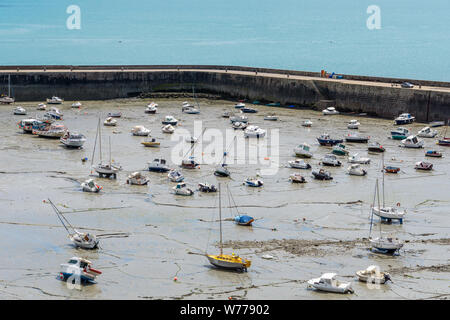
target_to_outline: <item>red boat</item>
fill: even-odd
[[[386,173],[397,173],[401,170],[400,169],[399,167],[388,166],[385,166],[384,168]]]
[[[442,153],[439,152],[434,150],[430,150],[426,152],[425,155],[425,156],[432,157],[442,157]]]

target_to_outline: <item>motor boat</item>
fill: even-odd
[[[145,113],[154,114],[157,112],[158,104],[157,104],[153,102],[152,102],[148,105],[147,106],[145,110]]]
[[[199,163],[195,161],[193,156],[191,156],[186,159],[183,159],[180,166],[183,168],[188,169],[193,169],[197,168],[200,164]]]
[[[291,174],[289,180],[293,183],[305,183],[307,182],[305,178],[301,175],[297,173],[293,174]]]
[[[45,118],[50,119],[61,120],[63,119],[63,115],[59,109],[55,107],[51,107],[51,109],[47,112],[44,115]]]
[[[372,265],[366,269],[357,271],[356,274],[358,278],[359,281],[368,283],[383,284],[389,281],[393,282],[392,281],[390,276],[389,273],[384,272],[380,272],[380,270],[378,266]]]
[[[46,100],[48,104],[61,104],[65,101],[64,100],[56,96],[53,96],[50,100],[49,98]]]
[[[308,286],[316,289],[322,291],[337,293],[353,293],[354,291],[350,282],[342,282],[336,279],[336,273],[324,273],[321,277],[308,280]]]
[[[313,155],[311,151],[310,152],[311,146],[305,143],[300,144],[294,148],[294,154],[295,152],[296,156],[306,158],[311,158]]]
[[[400,146],[407,148],[422,148],[424,144],[424,142],[423,141],[418,139],[417,136],[411,135],[405,139],[401,141],[401,145]]]
[[[373,142],[368,145],[368,150],[372,152],[379,152],[377,153],[385,152],[385,148],[380,144],[377,142]]]
[[[131,174],[130,174],[127,179],[127,184],[134,185],[146,185],[149,183],[149,179],[141,174],[140,172],[135,172]]]
[[[352,164],[352,165],[348,167],[347,171],[349,175],[361,176],[365,176],[367,174],[367,170],[361,168],[360,164]]]
[[[251,138],[255,137],[258,138],[262,138],[265,136],[266,132],[265,130],[258,127],[259,126],[249,125],[244,131],[244,136],[247,138]]]
[[[68,262],[60,265],[60,271],[59,276],[60,280],[65,281],[69,279],[76,284],[78,280],[82,283],[95,283],[96,277],[103,273],[102,272],[93,268],[92,267],[92,263],[88,260],[78,257],[72,257]]]
[[[117,120],[116,120],[111,117],[109,117],[105,119],[104,124],[106,126],[116,126],[117,124]]]
[[[15,98],[3,95],[1,95],[0,98],[0,104],[11,104],[15,102]]]
[[[368,158],[360,157],[357,152],[356,154],[352,155],[351,154],[348,158],[348,162],[350,163],[361,164],[369,164],[371,160]]]
[[[164,159],[154,159],[153,161],[148,164],[148,167],[149,171],[160,172],[166,172],[170,170],[170,169],[166,164],[166,160]]]
[[[425,154],[425,156],[430,157],[442,157],[442,153],[435,150],[428,150]]]
[[[19,121],[17,124],[20,130],[21,129],[22,129],[24,133],[32,133],[33,128],[33,124],[38,120],[35,119],[26,119]]]
[[[37,110],[46,110],[47,106],[47,105],[43,103],[39,103],[37,107]]]
[[[321,161],[323,165],[328,166],[341,166],[342,163],[337,159],[335,155],[331,154],[325,154]]]
[[[358,121],[358,120],[353,119],[351,120],[350,120],[347,126],[348,129],[358,129],[360,124]]]
[[[67,130],[67,128],[65,125],[57,124],[52,124],[50,125],[45,127],[41,129],[34,129],[32,130],[32,134],[37,135],[41,137],[51,138],[55,138],[55,139],[63,137]]]
[[[438,131],[437,130],[433,130],[429,127],[425,127],[419,131],[417,135],[418,137],[429,138],[434,138],[438,133]]]
[[[368,143],[368,142],[370,138],[371,137],[360,135],[357,133],[349,133],[346,137],[345,135],[345,140],[346,142],[359,143]]]
[[[400,169],[399,167],[391,166],[385,166],[384,169],[385,172],[388,173],[397,173],[401,170]]]
[[[217,192],[217,190],[216,186],[211,184],[205,183],[198,183],[199,191],[207,193],[213,192]]]
[[[394,253],[403,247],[403,242],[397,238],[395,238],[392,236],[382,236],[374,238],[369,238],[369,241],[372,248],[385,253]]]
[[[278,117],[274,114],[270,114],[272,115],[268,115],[264,116],[264,120],[271,121],[277,121],[278,119]]]
[[[80,184],[81,185],[82,191],[87,192],[97,193],[101,191],[99,190],[102,190],[102,186],[96,184],[93,179],[89,179]]]
[[[122,117],[122,113],[117,111],[115,112],[110,112],[106,115],[109,117],[118,118]]]
[[[440,138],[436,144],[438,145],[445,146],[450,146],[450,137],[443,137],[441,140]]]
[[[245,104],[243,103],[239,103],[234,106],[236,109],[240,109],[245,107]]]
[[[333,146],[339,143],[341,143],[344,141],[341,139],[332,139],[329,134],[323,133],[325,134],[323,134],[317,138],[318,141],[320,145],[325,146]]]
[[[20,106],[17,107],[13,109],[13,114],[16,115],[26,115],[27,113],[26,109]]]
[[[395,140],[402,140],[406,138],[409,134],[409,130],[405,128],[400,127],[396,129],[391,131],[391,138]]]
[[[242,122],[233,122],[232,125],[233,128],[236,129],[240,129],[244,130],[246,127],[247,129],[248,123]]]
[[[185,178],[182,174],[182,173],[176,170],[170,170],[169,174],[168,172],[168,177],[171,182],[182,182]]]
[[[78,102],[74,102],[71,106],[73,108],[78,108],[82,107],[82,106],[81,102],[77,101]]]
[[[305,120],[304,122],[303,120],[302,126],[305,127],[311,127],[313,123],[312,122],[311,120]]]
[[[244,115],[238,115],[230,117],[230,121],[231,123],[238,122],[247,123],[248,121],[248,117]]]
[[[247,107],[243,107],[239,109],[241,110],[240,111],[243,113],[257,113],[258,111],[258,110],[251,108]]]
[[[296,159],[288,162],[291,168],[300,169],[310,169],[311,167],[311,165],[307,163],[302,159]]]
[[[322,111],[323,115],[335,115],[340,113],[333,107],[329,107],[323,110]]]
[[[60,142],[64,144],[66,147],[71,148],[81,148],[86,141],[86,137],[83,135],[76,132],[72,132],[66,131],[62,137],[60,138]]]
[[[262,180],[258,179],[258,177],[248,177],[244,182],[244,184],[250,187],[262,187],[264,183],[263,182]]]
[[[231,118],[229,117],[234,116],[234,113],[231,111],[224,111],[222,115],[223,118]]]
[[[313,177],[318,180],[331,180],[333,179],[330,173],[329,172],[324,170],[325,169],[321,169],[319,170],[313,170],[312,173]]]
[[[422,161],[415,163],[415,169],[420,170],[432,170],[433,168],[433,164],[428,162]]]
[[[411,114],[407,113],[402,113],[402,114],[398,116],[398,117],[394,119],[396,125],[400,125],[409,124],[415,121],[415,117],[411,116]]]
[[[173,125],[177,125],[178,122],[179,121],[172,116],[168,115],[163,119],[162,124],[169,125],[167,124]]]
[[[236,215],[234,218],[234,222],[235,220],[236,224],[246,226],[251,226],[254,221],[254,218],[250,216],[246,215]]]
[[[179,183],[174,187],[172,188],[177,195],[190,196],[194,194],[194,191],[187,187],[186,183],[182,182],[180,183]]]
[[[133,127],[131,131],[132,135],[137,136],[149,136],[151,130],[144,127],[144,126],[139,125],[134,127]]]
[[[158,147],[160,146],[160,142],[157,142],[155,138],[153,138],[149,141],[144,141],[140,143],[146,147]]]
[[[175,128],[170,124],[168,124],[162,127],[162,131],[163,133],[167,133],[172,134],[175,130]]]
[[[349,154],[350,153],[346,150],[345,149],[345,145],[341,144],[340,144],[333,146],[332,152],[333,154],[345,156]]]

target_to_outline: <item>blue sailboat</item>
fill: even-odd
[[[254,218],[250,216],[246,215],[238,215],[234,217],[234,220],[237,224],[246,226],[250,226],[254,220]]]

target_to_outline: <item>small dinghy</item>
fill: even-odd
[[[275,114],[272,114],[264,116],[264,120],[271,121],[277,121],[278,119],[278,118]]]
[[[150,139],[152,140],[146,141],[141,142],[141,144],[145,146],[146,147],[158,147],[160,146],[160,142],[157,142],[155,138]]]
[[[330,173],[329,172],[324,170],[325,169],[319,169],[321,170],[316,170],[312,171],[312,174],[315,179],[320,180],[331,180],[333,179]]]
[[[433,164],[428,162],[422,161],[415,163],[415,169],[418,170],[432,170],[433,168]]]
[[[429,138],[434,138],[438,133],[438,131],[437,130],[433,130],[429,127],[425,127],[419,131],[417,135],[418,137]]]
[[[380,153],[385,152],[385,148],[380,144],[377,142],[373,142],[368,145],[368,150],[372,152],[375,152]]]
[[[99,190],[102,190],[102,186],[96,184],[94,180],[93,179],[89,179],[81,183],[81,184],[82,191],[85,192],[97,193],[101,191]]]
[[[86,137],[82,134],[80,134],[76,132],[72,132],[66,131],[62,137],[60,138],[60,142],[63,144],[68,148],[81,148],[86,141]]]
[[[77,101],[78,102],[74,102],[71,106],[71,108],[78,108],[82,107],[82,106],[81,102]]]
[[[241,122],[237,122],[237,121],[232,123],[232,127],[235,129],[241,129],[243,130],[247,128],[248,124],[249,123]]]
[[[173,189],[175,194],[177,195],[188,196],[192,196],[194,193],[194,191],[187,187],[186,183],[182,182],[183,183],[178,183],[175,187],[171,188]]]
[[[297,173],[291,175],[290,176],[289,180],[293,183],[305,183],[307,182],[305,178],[301,175]]]
[[[24,107],[19,106],[13,109],[13,114],[16,115],[26,115],[27,113],[26,109],[22,108]]]
[[[253,221],[254,221],[254,218],[250,216],[246,215],[238,215],[234,217],[234,222],[235,220],[236,224],[246,226],[251,226]]]
[[[336,157],[335,155],[331,154],[325,154],[321,161],[323,165],[328,166],[341,166],[342,164]]]
[[[323,133],[325,134],[323,134],[317,138],[318,141],[320,145],[325,146],[333,146],[339,143],[341,143],[344,141],[341,139],[332,139],[329,134]]]
[[[139,125],[134,127],[133,127],[131,131],[132,135],[137,136],[149,136],[149,135],[151,132],[151,130],[144,127],[144,126]]]
[[[172,116],[168,115],[162,120],[162,124],[169,125],[169,124],[172,125],[177,125],[178,122],[179,121]]]
[[[171,170],[168,174],[168,177],[171,182],[178,182],[176,183],[182,182],[185,178],[179,171],[175,170]]]
[[[423,141],[418,139],[417,136],[411,135],[405,139],[401,141],[401,147],[410,148],[422,148],[424,144],[424,142]]]
[[[256,177],[248,177],[244,182],[244,184],[250,187],[262,187],[264,183],[262,183],[264,182]]]
[[[235,105],[234,108],[239,109],[246,107],[245,106],[245,104],[243,103],[239,103]]]
[[[358,133],[349,133],[345,138],[346,142],[359,143],[368,143],[368,142],[370,138],[371,137],[359,135]]]
[[[67,128],[65,125],[57,124],[52,124],[50,125],[40,129],[34,129],[32,130],[32,134],[37,135],[41,137],[56,139],[63,137],[67,130]]]
[[[311,120],[305,120],[304,122],[303,120],[302,126],[305,127],[311,127],[313,123],[312,122]]]
[[[248,121],[248,117],[244,115],[236,115],[238,116],[234,116],[230,117],[230,122],[232,123],[236,122],[247,123]]]
[[[202,192],[208,193],[213,192],[217,192],[217,187],[211,184],[205,183],[199,183],[198,185],[199,189],[198,190]]]
[[[344,156],[348,155],[349,152],[346,150],[345,149],[345,145],[341,144],[337,144],[339,145],[334,146],[332,150],[332,153],[338,155]]]
[[[362,282],[379,284],[383,284],[389,281],[393,282],[392,281],[390,276],[389,273],[381,272],[380,271],[379,267],[374,265],[370,265],[367,269],[357,271],[356,274],[358,276],[358,280]]]
[[[113,117],[107,117],[104,122],[104,125],[107,126],[116,126],[117,124],[117,120],[113,119]]]
[[[369,164],[370,162],[370,158],[368,158],[360,157],[357,152],[356,154],[352,155],[348,157],[348,161],[349,163],[364,164]]]
[[[415,121],[415,117],[408,113],[402,113],[402,114],[398,116],[398,117],[394,119],[396,125],[400,125],[409,124]]]
[[[296,156],[306,158],[310,158],[314,155],[313,154],[310,150],[311,149],[310,145],[306,144],[307,143],[303,143],[294,148],[294,154],[295,152]]]
[[[157,104],[153,102],[152,102],[148,105],[147,106],[145,110],[145,113],[151,114],[155,114],[157,111],[158,104]]]
[[[37,107],[37,110],[46,110],[47,106],[43,103],[39,103]]]
[[[333,107],[329,107],[326,109],[322,110],[323,115],[335,115],[340,113]]]
[[[165,172],[170,171],[170,169],[166,164],[166,160],[164,159],[155,159],[150,163],[148,165],[148,169],[149,171],[160,172]]]
[[[234,116],[234,113],[231,111],[224,111],[222,115],[223,118],[231,118],[229,117]]]
[[[406,139],[409,134],[409,130],[405,128],[400,127],[396,129],[391,131],[391,138],[394,140],[401,140]]]
[[[289,161],[288,160],[289,165],[291,168],[300,169],[310,169],[311,167],[311,165],[307,163],[302,159],[297,159]]]
[[[251,108],[247,107],[243,107],[239,109],[241,110],[240,111],[243,113],[257,113],[258,111],[258,110]]]
[[[171,134],[175,131],[174,127],[170,124],[168,124],[162,127],[162,131],[163,133],[167,133]]]
[[[258,128],[260,127],[253,125],[249,125],[244,131],[244,136],[247,138],[262,138],[265,136],[266,132],[264,129]]]
[[[348,167],[347,171],[349,175],[361,176],[365,176],[367,173],[367,171],[365,169],[361,168],[360,164],[353,164],[349,167]]]
[[[131,174],[130,174],[127,179],[127,184],[134,185],[146,185],[149,183],[149,179],[141,174],[140,172],[135,172]]]
[[[358,121],[358,120],[353,119],[351,120],[350,120],[347,126],[348,129],[358,129],[360,124]]]
[[[60,265],[60,271],[59,276],[60,280],[64,281],[71,280],[75,285],[78,281],[81,283],[95,283],[96,277],[103,273],[102,272],[93,268],[92,267],[92,263],[88,260],[78,257],[72,257],[68,262]]]
[[[53,96],[51,99],[47,98],[47,100],[46,100],[48,104],[61,104],[65,101],[64,100],[56,96]]]
[[[109,117],[118,118],[122,117],[122,113],[120,112],[109,112],[107,116]]]
[[[428,150],[425,154],[425,156],[430,157],[442,157],[442,153],[439,152],[435,150]]]
[[[384,169],[385,172],[388,173],[397,173],[401,170],[400,169],[399,167],[391,166],[385,166]]]
[[[61,120],[63,119],[63,115],[58,108],[54,107],[50,107],[52,108],[47,112],[44,115],[45,118],[50,119]]]
[[[336,273],[325,273],[319,278],[308,280],[308,286],[316,289],[322,291],[337,293],[353,293],[354,291],[352,287],[350,282],[341,282],[336,279]]]

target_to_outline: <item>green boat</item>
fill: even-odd
[[[347,155],[349,153],[346,149],[345,151],[345,145],[341,144],[337,144],[339,145],[334,146],[332,152],[333,154],[340,155]]]
[[[278,102],[273,102],[275,103],[270,103],[265,106],[278,106],[282,105]]]
[[[403,140],[407,138],[407,136],[403,135],[393,135],[390,137],[394,140]]]
[[[400,127],[396,129],[391,131],[391,138],[395,140],[401,140],[406,139],[409,135],[409,130],[405,128]]]
[[[260,103],[260,101],[256,100],[252,102],[252,104],[259,105]]]

